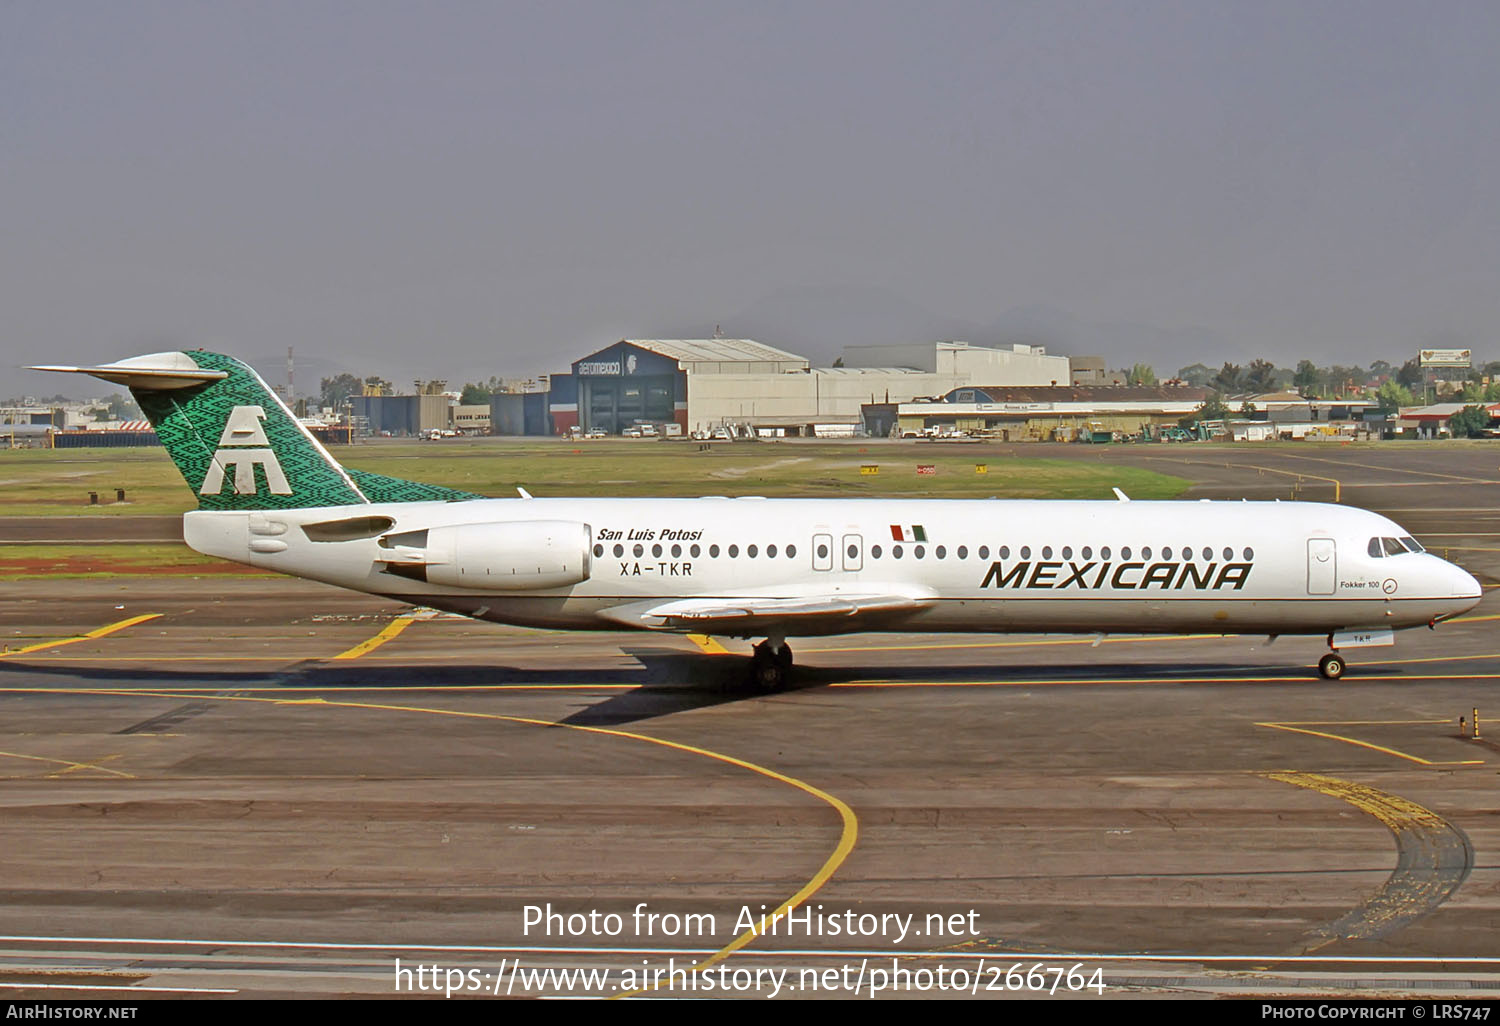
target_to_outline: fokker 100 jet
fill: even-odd
[[[1321,635],[1328,640],[1318,671],[1331,680],[1344,673],[1343,647],[1391,643],[1394,629],[1436,625],[1477,605],[1482,591],[1474,576],[1431,554],[1389,519],[1362,509],[1316,503],[947,500],[706,498],[671,499],[486,497],[341,467],[251,368],[228,356],[198,350],[140,356],[101,366],[35,368],[89,374],[129,388],[193,490],[200,508],[184,515],[184,538],[200,553],[480,619],[547,628],[614,630],[628,628],[754,639],[752,680],[768,691],[784,685],[793,661],[787,638],[873,631]]]

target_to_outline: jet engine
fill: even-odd
[[[589,579],[591,558],[591,528],[587,524],[564,521],[523,521],[455,525],[384,535],[379,542],[387,572],[439,584],[478,590],[534,590],[569,586]]]

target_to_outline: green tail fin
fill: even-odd
[[[479,495],[343,468],[297,419],[258,374],[244,363],[222,354],[196,350],[186,353],[154,354],[96,368],[47,368],[83,372],[127,385],[205,510],[262,510],[409,501],[478,499]]]

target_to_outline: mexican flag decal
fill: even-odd
[[[892,540],[899,542],[926,542],[927,538],[924,527],[920,525],[891,525],[890,528]]]

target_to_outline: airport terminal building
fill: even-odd
[[[949,431],[991,435],[1006,441],[1071,441],[1084,432],[1116,432],[1135,435],[1144,430],[1171,425],[1198,410],[1209,394],[1207,389],[1184,386],[1119,387],[1075,386],[1020,387],[988,383],[955,388],[940,398],[869,406],[865,410],[867,431],[872,434],[914,434]]]

